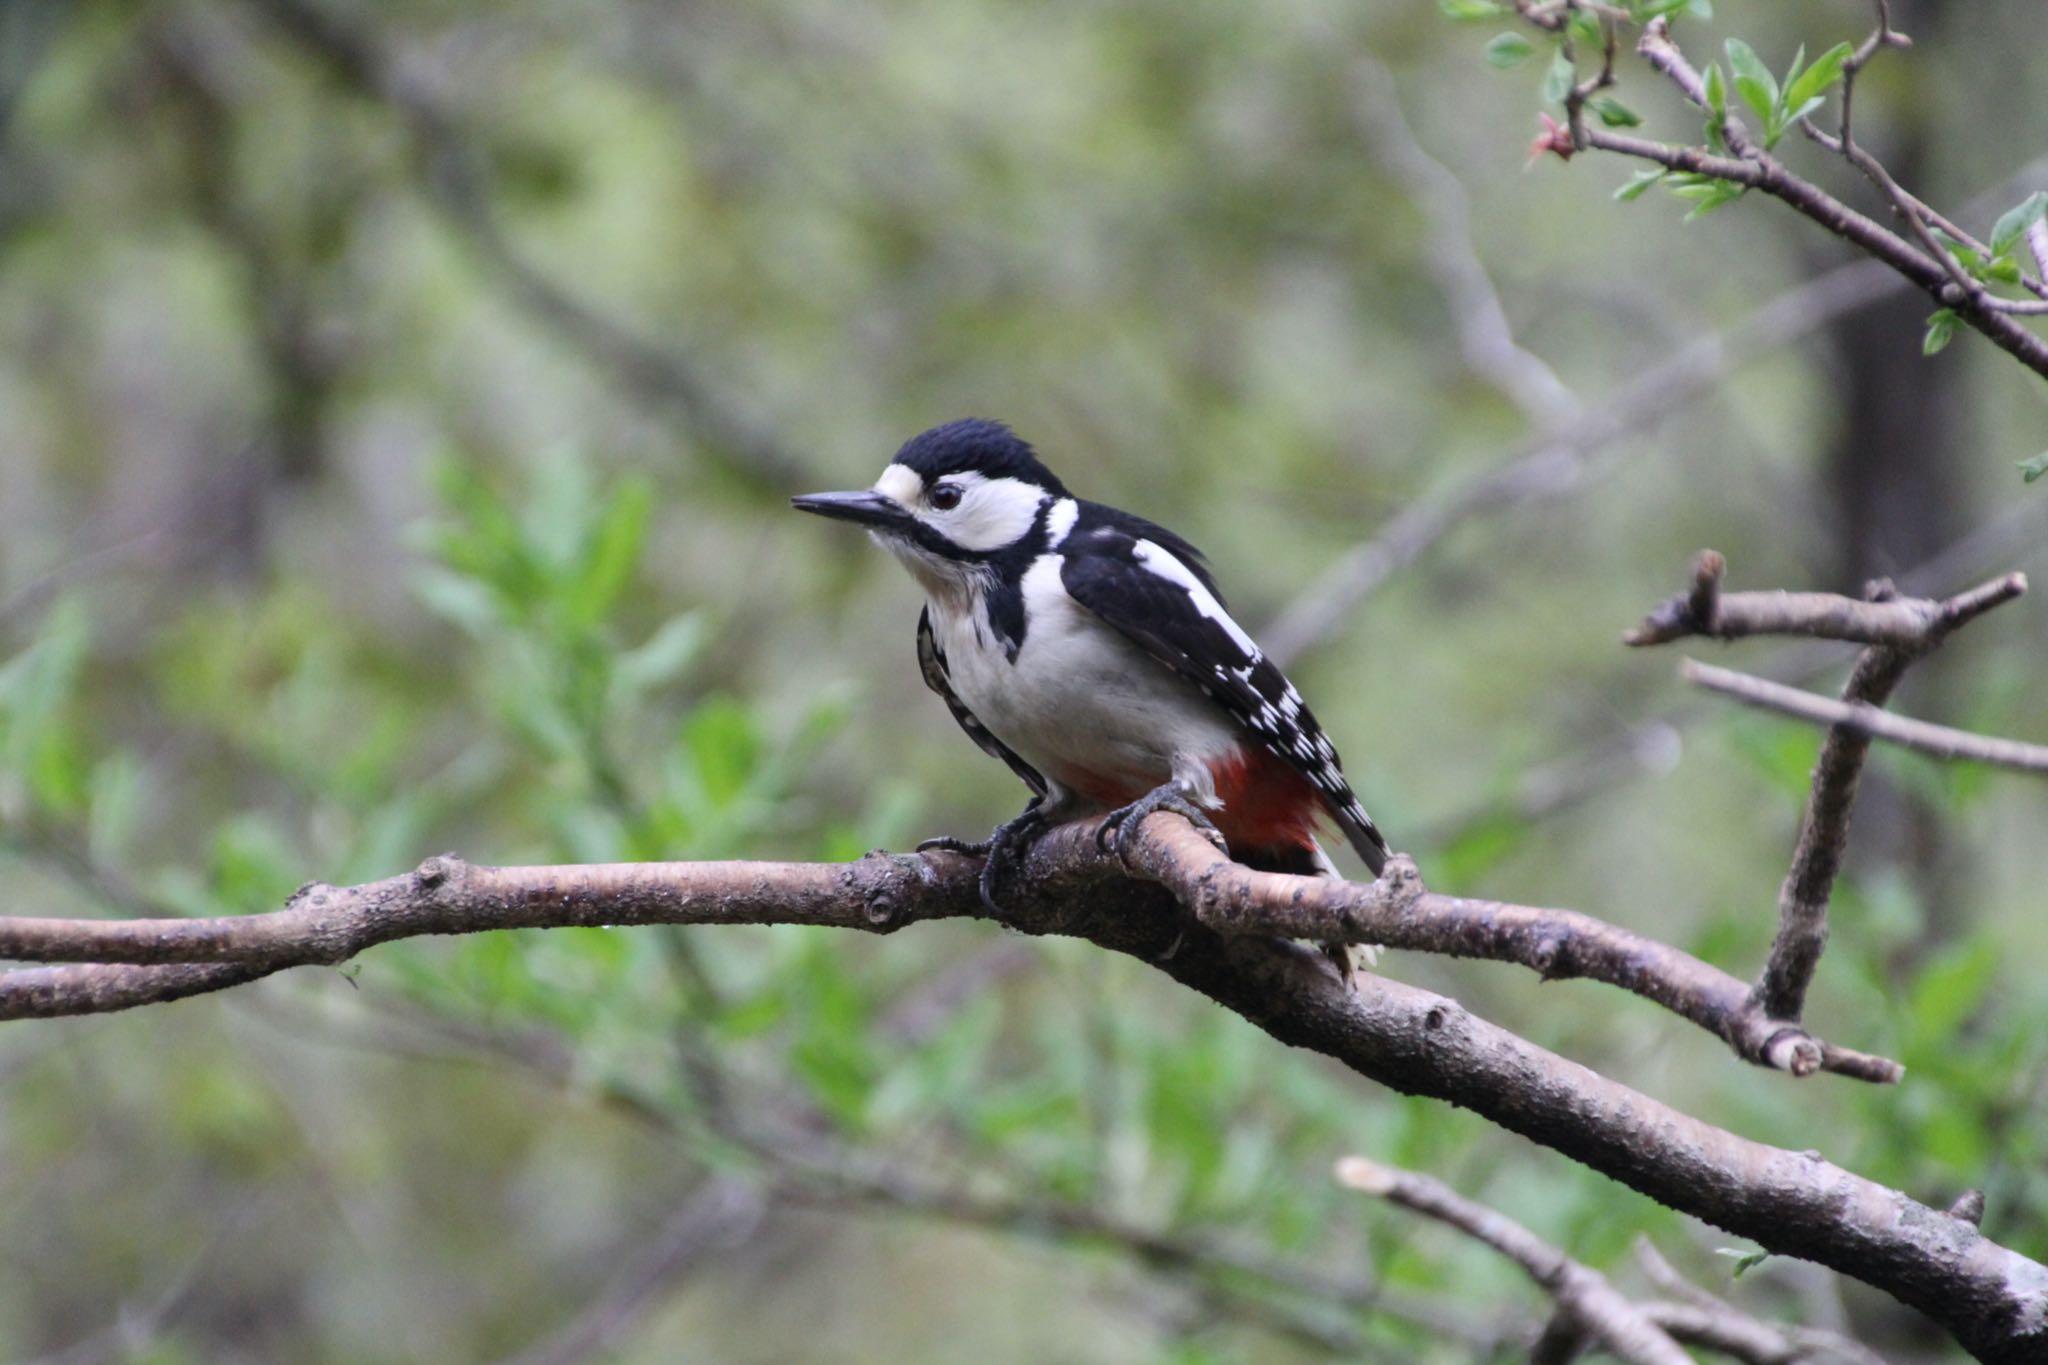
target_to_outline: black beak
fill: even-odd
[[[796,496],[790,499],[794,508],[822,516],[885,529],[902,527],[910,521],[910,514],[893,499],[872,490],[833,492]]]

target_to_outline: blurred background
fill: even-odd
[[[1595,156],[1528,165],[1544,59],[1497,72],[1487,39],[1421,0],[1001,4],[975,0],[64,3],[0,0],[0,861],[6,914],[227,914],[272,908],[303,880],[364,881],[450,848],[480,862],[830,856],[987,829],[1024,797],[917,683],[913,584],[859,537],[788,512],[788,493],[867,484],[909,434],[970,413],[1010,420],[1078,492],[1164,521],[1207,549],[1240,618],[1291,664],[1383,828],[1440,889],[1572,907],[1665,937],[1745,977],[1767,947],[1817,734],[1685,693],[1671,651],[1631,654],[1616,641],[1709,544],[1728,554],[1731,587],[1857,588],[1873,574],[1942,594],[2011,568],[2047,572],[2048,493],[2013,470],[2045,445],[2042,385],[1974,336],[1922,357],[1927,307],[1777,205],[1747,199],[1693,224],[1667,195],[1610,203],[1634,168]],[[1632,1237],[1764,1315],[1853,1329],[1900,1361],[1952,1359],[1909,1313],[1811,1268],[1772,1260],[1731,1283],[1730,1240],[1463,1114],[1386,1093],[1218,1014],[1138,963],[960,922],[875,940],[817,930],[551,932],[386,946],[349,965],[133,1014],[0,1028],[0,1358],[12,1361],[1476,1361],[1517,1359],[1545,1304],[1488,1254],[1333,1186],[1330,1162],[1351,1151],[1426,1169],[1629,1282]],[[1772,1076],[1617,990],[1393,953],[1384,969],[1747,1137],[1808,1149],[1936,1204],[1982,1185],[1995,1238],[2048,1258],[2048,997],[2026,964],[2048,951],[2040,784],[1877,752],[1809,1019],[1826,1037],[1904,1060],[1903,1088]],[[1881,58],[1858,91],[1859,129],[1906,183],[1977,231],[2048,178],[2038,3],[1894,0],[1913,51]],[[1902,711],[2039,742],[2048,618],[2030,598],[1968,630],[1910,676]],[[1862,3],[1728,0],[1679,35],[1702,59],[1738,33],[1775,67],[1868,29]],[[1848,655],[1758,642],[1698,652],[1826,690]],[[1698,125],[1634,69],[1619,92],[1657,136],[1693,138]],[[1804,168],[1869,206],[1816,149],[1786,146]]]

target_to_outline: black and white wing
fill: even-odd
[[[1045,778],[985,728],[953,691],[944,655],[938,646],[931,627],[928,607],[921,610],[917,630],[917,653],[921,672],[926,685],[943,699],[959,726],[985,753],[1002,760],[1038,797],[1044,797],[1048,790]]]
[[[1388,853],[1386,843],[1349,788],[1335,749],[1294,687],[1229,615],[1196,550],[1177,537],[1130,515],[1088,504],[1080,522],[1061,544],[1063,586],[1074,599],[1209,696],[1273,753],[1313,783],[1329,813],[1375,876],[1381,871]]]

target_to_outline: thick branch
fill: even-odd
[[[1226,937],[1188,919],[1165,892],[1121,879],[1095,850],[1092,824],[1057,829],[1033,850],[1005,915],[1023,933],[1073,935],[1141,958],[1286,1042],[1320,1052],[1396,1090],[1457,1103],[1657,1199],[1779,1253],[1817,1260],[1880,1287],[1935,1317],[1984,1360],[2020,1363],[2048,1348],[2048,1269],[1986,1239],[1975,1227],[1805,1154],[1770,1148],[1713,1127],[1484,1022],[1442,996],[1369,975],[1348,989],[1319,955],[1261,934]],[[217,971],[251,977],[301,961],[338,961],[352,951],[402,935],[530,925],[607,925],[679,920],[706,923],[807,923],[885,932],[918,920],[980,915],[974,860],[945,854],[921,858],[872,855],[855,864],[660,864],[596,868],[490,869],[436,857],[415,873],[349,891],[309,886],[283,911],[238,922],[149,923],[165,957],[247,952],[251,962],[209,967],[67,967],[57,973]],[[48,978],[50,968],[0,976],[0,1010],[17,1014],[112,1007],[105,994],[57,1000],[46,983],[25,1002],[15,977]],[[1173,861],[1162,839],[1177,818],[1155,815],[1138,834],[1143,865]],[[313,941],[297,946],[280,931],[289,915]],[[232,983],[216,979],[187,982],[187,994]]]
[[[1337,1163],[1339,1182],[1443,1223],[1492,1248],[1519,1266],[1556,1301],[1562,1314],[1631,1365],[1690,1365],[1691,1359],[1668,1334],[1628,1301],[1604,1276],[1572,1258],[1504,1215],[1467,1199],[1430,1177],[1387,1167],[1355,1155]]]
[[[1149,829],[1137,871],[1170,887],[1203,924],[1220,933],[1379,944],[1386,947],[1518,963],[1551,980],[1578,977],[1608,982],[1648,999],[1716,1034],[1748,1061],[1803,1076],[1822,1069],[1864,1080],[1895,1083],[1904,1073],[1897,1063],[1823,1043],[1792,1023],[1768,1016],[1751,1001],[1748,984],[1678,949],[1585,914],[1439,894],[1426,889],[1412,862],[1397,855],[1379,881],[1367,884],[1253,871],[1233,862],[1183,822],[1162,822]]]
[[[207,966],[21,970],[0,977],[0,1018],[125,1008],[219,988],[293,965],[333,965],[392,938],[503,928],[601,924],[805,922],[852,928],[894,927],[894,892],[876,889],[877,859],[838,869],[809,864],[646,864],[525,868],[475,867],[444,857],[429,860],[414,874],[354,888],[304,887],[284,911],[240,918],[113,921],[0,918],[0,959],[142,964],[189,963]],[[1792,1023],[1771,1018],[1751,1003],[1745,983],[1677,949],[1581,913],[1434,894],[1426,889],[1411,861],[1398,858],[1380,880],[1368,884],[1254,871],[1232,861],[1181,820],[1151,824],[1130,871],[1165,886],[1203,923],[1218,933],[1351,942],[1518,963],[1552,980],[1579,977],[1607,982],[1642,996],[1709,1030],[1753,1063],[1803,1076],[1821,1069],[1880,1083],[1900,1079],[1897,1063],[1823,1043]],[[1045,868],[1049,889],[1119,875],[1124,869],[1086,845],[1074,844]],[[877,903],[875,910],[844,911],[833,900],[851,893]],[[973,904],[915,915],[984,913]]]
[[[1919,720],[1894,715],[1866,703],[1843,702],[1736,671],[1687,660],[1681,664],[1681,675],[1688,681],[1751,706],[1825,726],[1837,727],[1943,759],[1977,762],[2035,774],[2048,774],[2048,746],[1977,734]]]

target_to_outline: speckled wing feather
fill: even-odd
[[[1062,583],[1071,596],[1152,656],[1201,689],[1261,744],[1312,782],[1330,815],[1375,876],[1384,867],[1388,846],[1349,788],[1336,751],[1296,689],[1229,616],[1192,547],[1138,518],[1086,503],[1079,523],[1057,548],[1063,556]]]

